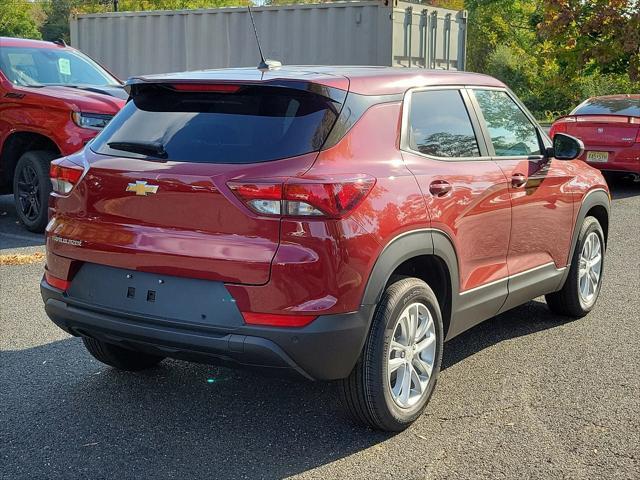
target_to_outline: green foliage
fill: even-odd
[[[640,93],[640,30],[640,3],[636,0],[466,0],[465,5],[469,11],[468,58],[469,69],[495,76],[508,84],[539,119],[549,120],[566,113],[589,96],[619,93]]]
[[[464,0],[427,0],[425,3],[432,5],[436,7],[454,10],[462,10],[465,8],[464,4]]]
[[[598,70],[608,74],[627,73],[632,80],[640,81],[640,2],[636,0],[544,0],[544,14],[539,27],[540,36],[558,46],[555,52],[558,60],[568,72],[575,74],[586,73],[597,65]]]
[[[36,5],[26,0],[0,0],[0,36],[28,38],[39,39],[41,36],[38,27],[38,17],[40,16]]]
[[[219,8],[233,6],[246,6],[250,2],[247,0],[119,0],[119,10],[124,11],[162,10],[198,9],[201,8]]]

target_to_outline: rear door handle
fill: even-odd
[[[437,197],[442,197],[449,193],[452,189],[452,185],[444,180],[436,180],[430,183],[429,189],[430,193]]]
[[[518,173],[514,173],[511,178],[511,182],[513,187],[518,188],[524,186],[527,182],[527,178],[524,174]]]

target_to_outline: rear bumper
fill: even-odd
[[[294,373],[311,380],[334,380],[348,376],[361,352],[373,312],[373,306],[363,306],[358,312],[343,314],[320,316],[308,326],[301,328],[287,328],[257,327],[244,325],[233,328],[216,328],[179,322],[172,319],[130,313],[105,308],[72,299],[63,292],[52,287],[43,280],[41,284],[41,292],[47,314],[52,321],[66,332],[76,336],[87,336],[126,347],[169,357],[214,364],[223,364],[232,366],[265,367],[284,374]]]
[[[586,150],[597,151],[604,151],[609,152],[609,160],[606,162],[586,162],[586,153],[580,158],[593,167],[603,171],[620,172],[640,174],[640,143],[629,147],[606,147],[588,146]]]

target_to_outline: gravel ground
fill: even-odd
[[[38,289],[43,264],[0,267],[0,477],[4,480],[23,478],[142,478],[320,478],[515,478],[640,479],[640,333],[640,185],[616,184],[605,282],[597,308],[584,319],[570,322],[550,314],[541,298],[477,326],[447,344],[439,384],[425,414],[408,431],[392,436],[357,427],[344,419],[331,386],[265,378],[250,373],[169,360],[147,373],[118,373],[92,359],[77,339],[66,335],[45,318]],[[0,197],[0,254],[41,251],[42,237],[26,233],[17,226],[9,197]]]

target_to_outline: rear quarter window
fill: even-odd
[[[232,93],[192,92],[176,91],[164,86],[154,86],[136,95],[91,144],[91,149],[99,153],[123,157],[145,158],[144,154],[111,148],[109,144],[140,142],[161,145],[166,152],[165,159],[170,161],[208,163],[256,163],[297,156],[319,150],[336,120],[340,104],[321,95],[301,90],[280,87],[248,86]]]
[[[408,147],[412,150],[427,155],[444,158],[453,158],[476,157],[480,155],[477,141],[470,118],[460,93],[458,90],[429,90],[412,92],[411,96],[407,129],[408,139]]]

